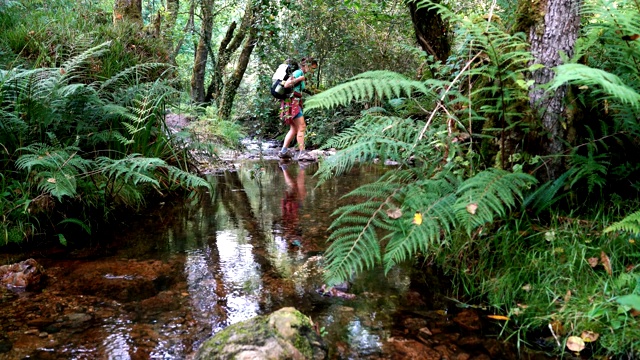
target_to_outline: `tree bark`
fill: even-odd
[[[129,22],[133,22],[137,23],[142,24],[142,0],[115,0],[114,5],[113,16],[113,20],[114,24],[125,21]]]
[[[562,172],[564,164],[561,156],[564,150],[564,143],[566,124],[566,106],[564,101],[567,91],[566,85],[552,92],[546,92],[539,87],[549,82],[555,76],[552,69],[562,63],[561,53],[565,53],[570,58],[573,54],[575,44],[580,26],[580,8],[583,0],[548,0],[541,3],[544,16],[534,23],[529,32],[532,53],[535,59],[533,63],[545,66],[533,73],[534,84],[529,93],[529,99],[530,105],[539,118],[546,135],[542,137],[541,151],[543,155],[555,156],[548,162],[547,171],[547,179],[556,179]]]
[[[213,22],[213,16],[212,12],[213,4],[213,0],[202,0],[201,6],[202,18],[202,27],[198,44],[195,54],[194,66],[191,81],[191,98],[196,103],[203,103],[205,99],[205,78],[206,68],[212,34]]]
[[[220,118],[226,119],[230,117],[232,108],[233,102],[237,93],[237,90],[244,75],[252,53],[257,41],[257,29],[255,26],[251,26],[247,39],[239,57],[235,70],[225,84],[223,93],[218,106]]]
[[[230,25],[223,39],[220,44],[211,76],[211,82],[207,90],[205,98],[205,102],[215,101],[216,105],[220,108],[223,93],[226,86],[224,76],[224,71],[230,62],[231,56],[243,43],[249,29],[253,26],[254,13],[258,14],[254,9],[254,2],[260,4],[254,0],[248,0],[246,6],[242,21],[239,26],[234,22]]]
[[[427,6],[428,2],[416,0],[408,2],[409,8],[417,42],[424,51],[434,56],[435,60],[439,60],[445,62],[449,55],[451,47],[449,41],[449,32],[448,25],[436,10]],[[433,3],[439,3],[439,0],[432,0]]]

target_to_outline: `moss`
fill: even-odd
[[[197,359],[221,359],[234,358],[249,347],[260,347],[271,341],[275,340],[282,345],[285,352],[293,351],[290,346],[292,346],[306,358],[314,358],[314,346],[323,346],[320,338],[313,330],[313,324],[309,318],[293,308],[285,308],[268,316],[261,316],[229,326],[204,343],[198,353]]]
[[[521,0],[516,13],[516,21],[513,29],[517,32],[528,32],[533,27],[537,26],[542,23],[545,15],[547,0]]]

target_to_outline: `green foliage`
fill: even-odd
[[[122,206],[139,209],[146,196],[183,188],[193,193],[197,187],[210,187],[206,181],[185,171],[189,165],[187,158],[170,137],[164,120],[165,106],[176,99],[176,91],[162,78],[166,65],[155,63],[140,64],[121,71],[106,79],[97,78],[96,73],[105,68],[99,64],[113,52],[116,42],[106,42],[95,46],[90,46],[65,59],[60,58],[58,67],[27,70],[20,68],[0,71],[0,141],[3,145],[0,162],[3,172],[11,175],[12,181],[21,182],[22,191],[18,197],[10,193],[3,197],[2,215],[6,242],[20,234],[20,239],[46,232],[46,228],[38,229],[37,218],[48,218],[47,224],[69,225],[64,219],[75,218],[87,228],[107,217],[112,210]],[[85,209],[80,216],[68,216],[74,206]],[[24,202],[24,209],[35,209],[28,215],[19,212]],[[61,242],[67,242],[66,234],[57,232]]]
[[[550,84],[550,90],[553,90],[567,83],[592,88],[593,94],[601,100],[614,100],[637,109],[639,105],[640,97],[636,90],[624,83],[618,76],[607,71],[591,67],[581,64],[569,63],[571,64],[563,64],[556,67],[556,76]]]
[[[628,215],[623,219],[607,227],[604,231],[607,232],[621,231],[628,232],[634,234],[640,234],[640,211],[635,212]]]
[[[385,176],[373,184],[363,186],[346,195],[353,198],[352,205],[343,206],[335,212],[336,217],[330,229],[334,230],[328,239],[331,243],[326,256],[327,281],[337,283],[349,278],[352,273],[372,269],[378,262],[382,262],[387,272],[395,265],[420,254],[430,253],[445,245],[449,236],[457,229],[470,233],[486,223],[505,217],[509,208],[514,206],[517,199],[521,200],[523,191],[536,181],[529,175],[508,172],[496,169],[488,169],[460,183],[455,177],[439,175],[435,178],[420,180],[415,171],[407,170]]]
[[[308,111],[317,108],[330,108],[341,105],[343,106],[353,101],[370,100],[375,98],[386,99],[391,99],[403,96],[409,96],[415,91],[423,95],[429,93],[428,89],[423,82],[411,80],[400,74],[388,71],[372,71],[360,74],[343,83],[314,96],[307,101],[305,107]]]
[[[358,163],[382,159],[396,162],[401,166],[396,175],[385,177],[372,185],[363,187],[347,195],[358,199],[351,205],[337,210],[327,256],[327,278],[331,283],[348,279],[351,273],[370,269],[380,261],[387,271],[396,264],[418,255],[442,251],[454,236],[471,236],[482,227],[508,217],[511,210],[517,210],[527,191],[537,181],[531,175],[494,168],[483,169],[477,158],[474,143],[462,146],[450,135],[452,123],[461,128],[463,133],[472,131],[473,123],[501,121],[499,129],[488,129],[483,135],[501,134],[517,125],[522,116],[518,106],[527,100],[526,65],[531,59],[522,34],[509,35],[497,24],[465,19],[436,4],[432,4],[446,19],[459,25],[457,34],[466,36],[461,53],[469,53],[469,59],[453,59],[455,63],[434,65],[431,71],[444,79],[412,80],[398,73],[383,71],[366,72],[308,99],[306,109],[332,108],[353,102],[384,101],[399,115],[386,115],[384,108],[364,113],[353,125],[328,141],[325,146],[341,149],[339,153],[323,162],[317,174],[323,179],[346,172]],[[468,89],[461,78],[473,79],[480,84]],[[410,117],[404,116],[417,103],[418,113]],[[463,126],[461,116],[468,116],[470,125]]]

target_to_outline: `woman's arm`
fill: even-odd
[[[288,88],[292,87],[305,80],[305,78],[303,74],[301,77],[295,78],[290,77],[285,83],[284,85],[287,89]]]

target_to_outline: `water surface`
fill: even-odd
[[[329,346],[332,359],[376,359],[429,358],[438,354],[437,345],[461,359],[485,359],[494,353],[505,359],[503,344],[489,349],[478,330],[455,318],[439,293],[443,279],[425,270],[423,276],[430,279],[430,285],[415,288],[410,270],[398,268],[385,277],[379,270],[354,278],[350,287],[336,297],[323,296],[318,290],[322,285],[321,263],[332,213],[343,201],[342,196],[359,185],[376,179],[387,169],[376,166],[359,168],[319,186],[313,174],[318,164],[281,163],[274,161],[248,161],[236,164],[237,170],[210,177],[216,190],[196,203],[166,201],[146,213],[114,226],[114,234],[103,241],[94,241],[73,249],[60,249],[33,254],[35,259],[46,268],[49,278],[41,292],[3,292],[0,304],[0,359],[190,359],[205,339],[231,324],[287,306],[293,306],[312,318]],[[5,255],[3,264],[12,259]]]

